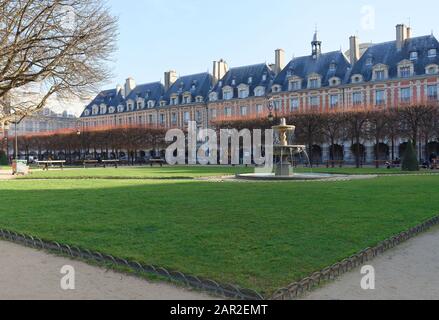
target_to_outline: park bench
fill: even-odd
[[[94,167],[98,167],[97,166],[99,162],[98,160],[84,160],[83,162],[83,166],[84,170],[87,166],[88,165],[94,165]]]
[[[326,163],[327,168],[338,166],[341,168],[342,168],[345,162],[342,160],[328,160]]]
[[[49,170],[49,167],[59,166],[62,170],[63,169],[66,162],[65,160],[49,160],[47,161],[36,161],[37,166],[39,167],[43,166],[43,170]]]
[[[166,164],[166,161],[162,159],[151,159],[150,158],[149,163],[152,168],[154,164],[157,164],[161,166],[159,167],[163,167],[164,164]]]
[[[120,160],[112,159],[114,160],[102,160],[103,167],[105,168],[108,166],[106,165],[111,165],[113,164],[115,168],[118,168],[118,166],[120,162]]]

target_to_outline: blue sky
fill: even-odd
[[[395,25],[399,23],[410,23],[413,29],[413,36],[429,34],[434,30],[438,32],[437,13],[439,6],[436,0],[421,0],[415,1],[397,0],[337,0],[331,1],[317,0],[311,1],[277,0],[107,0],[114,14],[119,17],[120,33],[117,52],[111,65],[114,71],[114,81],[105,87],[112,87],[118,83],[123,84],[127,77],[132,76],[138,84],[162,80],[164,70],[175,69],[180,75],[204,72],[212,69],[212,61],[223,57],[231,67],[264,62],[274,62],[274,50],[281,47],[286,51],[287,61],[293,57],[310,54],[310,44],[316,24],[323,44],[323,51],[346,50],[349,45],[348,39],[350,35],[358,35],[362,42],[379,42],[393,40],[395,36]]]

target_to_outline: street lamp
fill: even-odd
[[[268,119],[270,122],[274,122],[275,118],[274,113],[273,115],[274,106],[273,102],[273,98],[267,98],[267,109],[269,110],[269,114]]]

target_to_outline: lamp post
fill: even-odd
[[[273,115],[273,110],[276,114],[276,111],[273,103],[273,99],[272,97],[270,98],[267,97],[267,108],[269,111],[268,120],[273,123],[276,119],[277,117],[274,113]]]

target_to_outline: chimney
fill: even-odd
[[[128,97],[131,92],[135,89],[136,85],[135,80],[133,78],[129,77],[126,81],[125,86],[125,97]]]
[[[116,87],[116,93],[117,95],[121,93],[123,96],[123,90],[122,86],[118,84]]]
[[[360,58],[360,47],[359,40],[357,36],[351,36],[350,39],[350,61],[352,65],[356,63]]]
[[[214,61],[213,64],[213,78],[214,84],[218,83],[226,74],[229,70],[229,68],[227,62],[222,59],[218,60],[220,61]]]
[[[404,45],[405,41],[408,37],[407,36],[407,28],[404,24],[400,24],[396,26],[396,46],[398,51],[401,51]]]
[[[285,51],[282,49],[279,49],[275,50],[275,67],[274,72],[275,70],[276,75],[280,73],[285,67]]]
[[[164,83],[166,92],[168,90],[169,90],[172,85],[177,81],[178,77],[177,73],[175,70],[172,70],[165,72],[164,77]]]
[[[406,31],[407,33],[407,39],[410,39],[412,35],[412,28],[411,27],[407,27]]]

